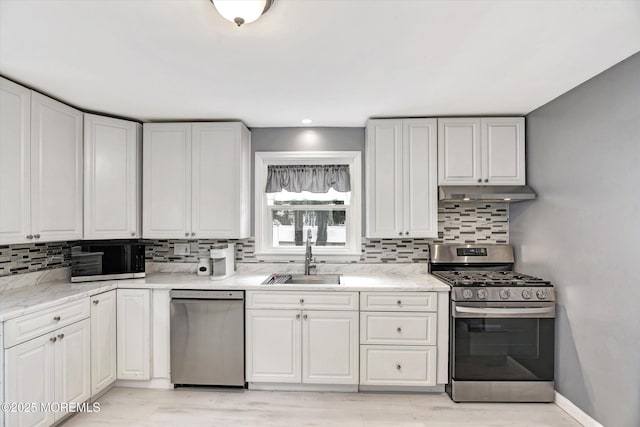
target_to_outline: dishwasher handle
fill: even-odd
[[[186,300],[244,300],[244,291],[213,290],[171,290],[170,295],[171,299]]]

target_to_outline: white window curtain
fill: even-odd
[[[298,193],[303,191],[307,191],[313,193],[326,193],[332,188],[337,191],[342,192],[347,192],[351,191],[351,182],[349,169],[349,165],[269,165],[265,193],[277,193],[283,190]]]

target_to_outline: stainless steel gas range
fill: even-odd
[[[450,326],[450,380],[446,390],[454,401],[537,402],[552,402],[554,398],[554,351],[555,295],[551,282],[513,271],[514,257],[513,248],[509,245],[431,245],[431,258],[429,266],[431,273],[452,286]]]

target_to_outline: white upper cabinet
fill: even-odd
[[[194,123],[192,129],[192,236],[198,238],[244,238],[249,236],[249,219],[250,141],[250,134],[247,128],[240,123]]]
[[[483,182],[488,185],[524,185],[526,181],[525,172],[525,128],[524,117],[514,118],[486,118],[481,121],[482,128],[483,154],[482,158],[484,175]]]
[[[0,244],[21,243],[29,241],[26,236],[31,235],[30,192],[30,150],[31,145],[30,136],[30,113],[31,91],[6,79],[0,78]]]
[[[220,122],[216,123],[176,123],[144,124],[143,172],[144,176],[143,238],[249,238],[250,132],[241,122],[230,123]]]
[[[143,146],[143,238],[184,238],[190,236],[191,224],[191,123],[172,123],[150,124],[144,123]]]
[[[495,118],[448,118],[438,119],[439,126],[438,137],[438,159],[439,185],[525,185],[525,148],[524,117],[497,117]]]
[[[414,238],[437,237],[437,159],[436,155],[437,141],[437,123],[435,119],[377,119],[368,121],[366,131],[366,213],[366,238],[394,238],[403,237]]]
[[[140,149],[141,125],[138,123],[90,114],[85,114],[84,119],[85,150],[84,189],[84,239],[110,239],[135,238],[141,236],[140,223],[140,200],[141,196],[140,161]]]
[[[34,241],[54,241],[83,239],[83,139],[82,135],[83,125],[83,116],[81,112],[62,103],[32,91],[31,113],[31,219]]]

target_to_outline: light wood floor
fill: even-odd
[[[387,426],[392,427],[415,426],[443,427],[474,426],[508,427],[579,426],[577,422],[554,404],[462,404],[452,402],[446,394],[313,393],[308,392],[228,391],[196,390],[157,390],[122,388],[114,388],[100,399],[101,413],[82,413],[71,418],[63,427],[122,426],[151,427],[170,426],[184,427],[227,426],[360,426]]]

